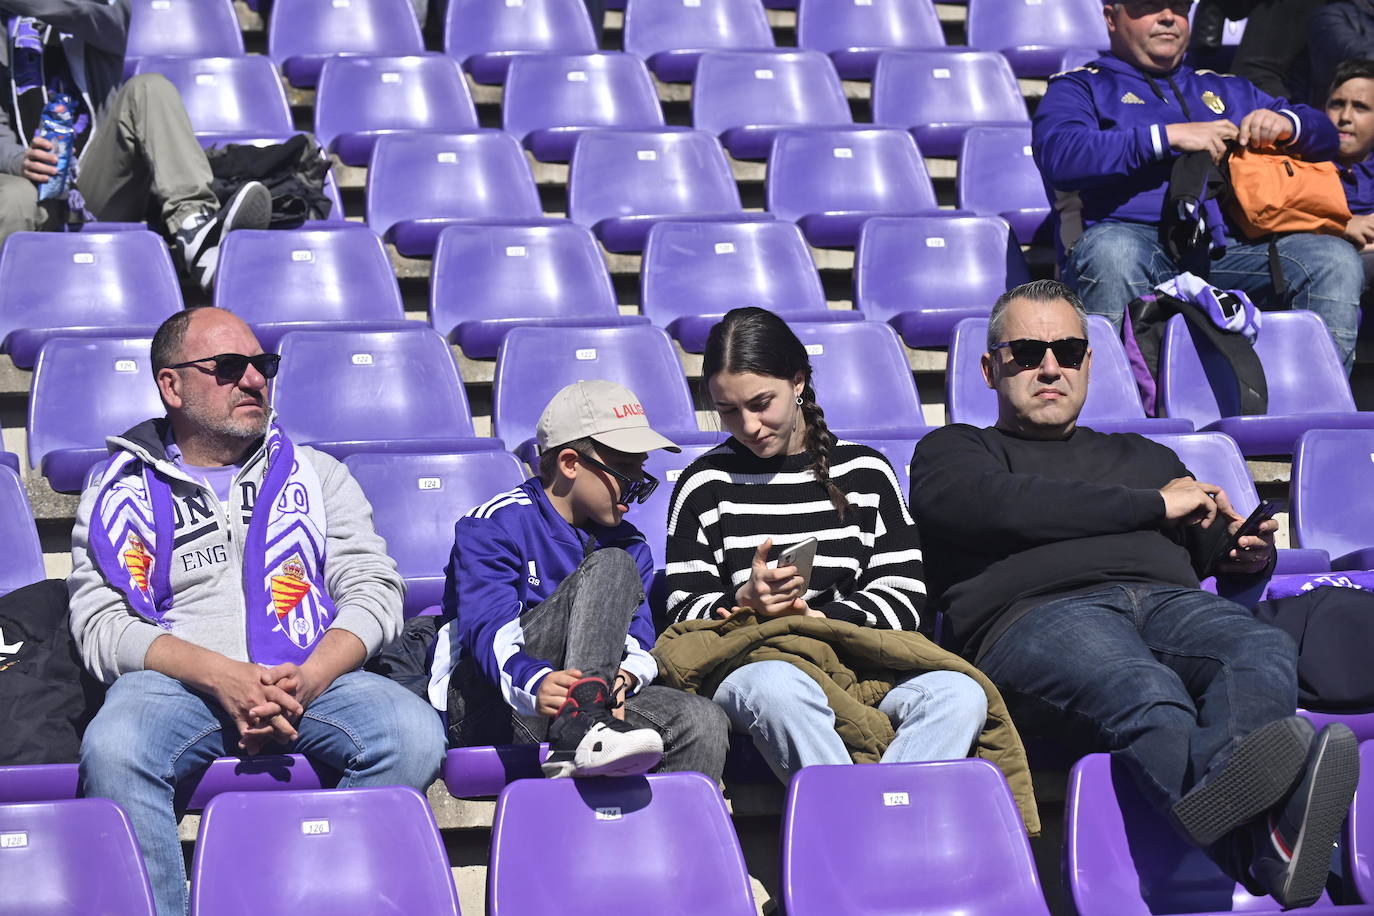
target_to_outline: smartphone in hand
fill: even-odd
[[[797,575],[801,576],[803,580],[802,591],[808,588],[818,544],[816,537],[811,537],[786,549],[779,555],[778,567],[793,566],[797,567]]]
[[[1259,535],[1261,524],[1274,516],[1278,510],[1280,504],[1274,500],[1263,500],[1234,533],[1221,540],[1212,561],[1212,567],[1227,561],[1232,550],[1236,550],[1242,537]]]

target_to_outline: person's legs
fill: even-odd
[[[635,726],[653,728],[663,737],[664,753],[658,772],[685,771],[698,771],[719,783],[728,747],[729,722],[723,710],[711,699],[661,685],[649,684],[625,702],[625,721]]]
[[[794,665],[781,661],[762,661],[744,665],[727,676],[715,691],[714,699],[724,710],[735,730],[750,735],[776,775],[786,785],[792,773],[805,766],[821,764],[850,764],[852,760],[835,727],[835,717],[820,685]]]
[[[22,176],[14,175],[0,175],[0,245],[12,234],[19,231],[32,231],[37,227],[38,209],[37,187],[33,182]]]
[[[1151,291],[1153,287],[1177,274],[1180,270],[1170,259],[1158,239],[1158,227],[1133,223],[1099,223],[1086,230],[1066,255],[1062,279],[1080,295],[1087,312],[1107,318],[1119,329],[1126,306],[1134,299]]]
[[[187,907],[186,876],[173,803],[175,782],[232,750],[225,744],[236,744],[237,734],[227,737],[225,729],[231,729],[205,701],[175,680],[150,670],[124,674],[109,688],[103,705],[83,736],[80,763],[80,784],[82,796],[110,798],[127,812],[145,858],[159,916],[183,916]]]
[[[896,735],[882,756],[882,762],[913,762],[955,759],[967,756],[975,740],[984,727],[987,717],[986,693],[978,683],[966,675],[952,671],[933,671],[919,675],[895,686],[880,703],[879,709],[891,719],[896,727]]]

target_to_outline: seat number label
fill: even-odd
[[[436,490],[441,489],[442,485],[441,477],[421,477],[417,479],[417,487],[421,490]]]
[[[927,248],[942,248],[946,246],[946,242],[944,238],[940,237],[929,237],[924,240]]]
[[[6,833],[0,834],[0,849],[24,848],[28,846],[28,838],[27,833],[21,832],[15,833]]]
[[[595,348],[583,348],[575,351],[575,358],[580,361],[590,361],[597,359],[597,352]]]
[[[373,365],[374,361],[371,353],[356,353],[351,355],[351,361],[353,365],[362,366],[368,366]]]
[[[93,264],[95,260],[94,254],[90,252],[75,252],[72,258],[74,264]]]
[[[899,806],[910,806],[909,795],[907,792],[885,792],[883,795],[883,804],[888,807]]]
[[[129,359],[120,359],[115,361],[114,368],[116,372],[129,373],[137,371],[137,365],[135,360]]]
[[[814,343],[810,344],[806,344],[805,349],[808,355],[816,356],[817,355],[824,355],[824,345],[819,343]]]
[[[313,253],[309,250],[293,250],[291,253],[291,260],[294,262],[314,262]]]
[[[619,807],[598,807],[595,811],[596,819],[600,821],[612,821],[622,819],[622,809]]]
[[[301,822],[301,828],[303,835],[325,835],[330,833],[330,821],[326,819],[320,819],[318,820],[306,820]]]

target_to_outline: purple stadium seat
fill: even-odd
[[[756,912],[745,863],[727,809],[715,783],[699,773],[683,772],[638,777],[585,780],[518,780],[502,790],[494,816],[488,882],[489,916],[555,912],[568,916],[590,916],[630,909],[643,912],[745,916]],[[634,855],[531,856],[531,845],[552,837],[561,849],[634,850]]]
[[[673,492],[682,473],[692,462],[727,438],[726,432],[715,433],[717,441],[693,445],[683,445],[680,454],[660,450],[650,452],[644,466],[645,471],[660,481],[659,487],[644,504],[632,506],[626,518],[643,533],[648,544],[657,569],[663,569],[666,563],[666,542],[668,522],[668,512]]]
[[[822,126],[845,126],[853,123],[850,109],[834,66],[825,55],[815,51],[782,49],[771,51],[715,51],[702,54],[692,86],[693,126],[718,135],[725,147],[735,159],[762,159],[767,156],[774,136],[781,127]]]
[[[519,141],[500,131],[482,130],[454,134],[421,133],[388,135],[378,140],[367,175],[367,225],[407,257],[431,257],[441,229],[458,222],[511,222],[524,225],[546,223],[532,173]]]
[[[684,82],[692,79],[699,58],[704,51],[727,49],[761,49],[774,47],[773,34],[760,0],[628,0],[624,16],[624,50],[644,58],[652,71],[664,82]]]
[[[259,55],[234,57],[147,57],[138,62],[136,73],[155,72],[165,75],[178,90],[197,137],[205,145],[227,139],[237,142],[247,138],[266,139],[290,136],[294,131],[290,109],[279,77],[270,60]]]
[[[341,774],[301,754],[267,754],[245,758],[218,757],[199,773],[179,782],[176,787],[176,810],[199,810],[205,808],[214,797],[225,792],[266,792],[288,790],[314,790],[336,786]]]
[[[1360,742],[1374,741],[1374,712],[1348,712],[1334,713],[1316,712],[1299,708],[1296,713],[1311,722],[1317,731],[1334,722],[1340,722],[1350,727]],[[1362,773],[1366,772],[1369,764],[1374,762],[1362,755]],[[1366,902],[1374,902],[1374,898],[1366,897]],[[1371,781],[1368,785],[1374,785]]]
[[[880,54],[890,49],[929,49],[945,47],[943,31],[931,0],[800,0],[797,16],[798,45],[830,54],[842,78],[865,80],[873,78]]]
[[[274,351],[282,334],[294,330],[393,330],[407,327],[402,300],[392,266],[379,237],[359,223],[342,223],[336,228],[306,228],[294,230],[240,230],[228,234],[221,247],[214,297],[215,305],[233,312],[252,326],[265,351]]]
[[[977,126],[968,130],[964,136],[958,162],[957,192],[960,207],[981,215],[999,215],[1009,222],[1020,244],[1048,243],[1051,206],[1039,172],[1032,157],[1031,128],[1027,125],[1007,127]]]
[[[475,129],[478,125],[476,111],[461,70],[453,59],[439,55],[419,55],[403,57],[340,57],[327,61],[320,72],[315,109],[315,132],[320,144],[350,166],[367,166],[379,136],[416,131],[454,132]]]
[[[1362,793],[1358,787],[1346,828],[1345,846],[1348,854],[1348,875],[1355,887],[1360,899],[1367,903],[1374,903],[1374,742],[1365,741],[1360,747],[1361,784],[1365,787]]]
[[[0,595],[46,578],[42,551],[24,484],[20,474],[4,466],[0,471],[0,554],[6,558],[0,566]]]
[[[459,916],[459,903],[442,838],[426,797],[407,786],[264,793],[229,793],[218,795],[203,812],[195,850],[190,907],[191,916],[238,916],[249,911],[268,916],[357,912],[361,901],[368,901],[368,912]],[[244,863],[253,862],[254,881],[243,880]]]
[[[861,442],[879,451],[891,464],[903,495],[907,497],[910,480],[910,468],[915,448],[921,436],[906,438],[880,438],[866,437]]]
[[[1374,412],[1357,411],[1348,380],[1323,320],[1315,313],[1304,310],[1265,312],[1255,348],[1265,371],[1268,388],[1268,414],[1240,416],[1234,376],[1229,366],[1209,344],[1196,342],[1181,315],[1168,322],[1162,348],[1159,384],[1160,404],[1167,415],[1189,419],[1198,430],[1217,430],[1232,436],[1246,456],[1291,455],[1298,436],[1309,429],[1374,429]]]
[[[867,318],[890,322],[910,347],[947,347],[953,327],[961,318],[987,316],[995,299],[1008,289],[1030,279],[1029,269],[1007,223],[998,217],[879,217],[868,220],[862,228],[855,255],[855,305]]]
[[[584,53],[596,51],[596,38],[585,4],[580,0],[520,0],[498,3],[487,0],[449,0],[444,23],[444,53],[461,62],[477,83],[501,83],[506,79],[508,66],[520,57],[545,53]]]
[[[1176,433],[1192,431],[1190,422],[1183,418],[1150,418],[1145,416],[1136,384],[1123,347],[1109,322],[1098,316],[1089,316],[1089,338],[1092,350],[1091,379],[1079,423],[1100,432]],[[985,384],[981,368],[981,358],[987,346],[987,318],[965,318],[955,326],[946,373],[946,403],[950,422],[986,427],[995,424],[998,414],[996,393]]]
[[[20,467],[18,455],[12,452],[6,451],[0,451],[0,464],[11,469],[16,473],[20,473]]]
[[[584,132],[575,145],[568,181],[569,215],[575,222],[590,227],[607,249],[614,252],[639,251],[652,224],[667,219],[715,219],[731,221],[771,218],[766,214],[746,214],[741,207],[738,189],[718,141],[705,131],[670,130],[646,131],[608,129]]]
[[[1291,525],[1296,545],[1324,549],[1331,555],[1331,568],[1341,570],[1374,570],[1374,535],[1367,524],[1369,510],[1374,507],[1374,490],[1371,486],[1371,462],[1374,458],[1374,429],[1314,429],[1303,433],[1297,440],[1292,467]]]
[[[548,755],[548,743],[539,744],[480,746],[453,748],[448,750],[440,774],[448,792],[456,798],[477,798],[498,796],[506,785],[518,779],[544,779],[540,765]]]
[[[154,916],[152,892],[140,849],[127,815],[116,803],[102,797],[0,805],[0,886],[6,888],[4,910],[26,916],[76,916],[80,914],[118,914],[122,916]]]
[[[955,211],[939,211],[931,181],[913,137],[905,131],[890,129],[833,130],[814,129],[805,131],[780,131],[774,139],[766,177],[767,209],[775,216],[798,223],[810,243],[817,247],[853,247],[864,223],[874,215],[965,215]]]
[[[90,465],[107,457],[106,436],[119,435],[142,421],[165,414],[150,368],[150,338],[53,337],[40,349],[32,378],[28,409],[28,465],[39,470],[57,492],[77,492]]]
[[[921,405],[906,352],[895,331],[885,323],[873,321],[854,321],[839,323],[788,322],[806,348],[813,368],[813,385],[831,431],[843,438],[863,441],[867,438],[917,438],[926,431]]]
[[[539,226],[476,224],[452,226],[440,233],[431,271],[430,321],[432,325],[471,358],[495,358],[502,339],[511,328],[524,325],[555,327],[605,327],[648,323],[647,317],[621,315],[601,250],[588,228],[563,221]]]
[[[956,912],[970,916],[1049,916],[1020,812],[999,769],[984,759],[968,759],[922,763],[805,767],[792,778],[781,830],[780,885],[787,916],[818,916],[841,913],[863,913],[867,916],[929,916]]]
[[[16,765],[0,767],[0,805],[19,802],[48,801],[76,798],[78,791],[78,766],[75,762],[62,764]]]
[[[494,439],[476,439],[463,385],[446,341],[428,327],[403,330],[370,332],[332,331],[293,331],[280,338],[281,367],[272,388],[272,400],[281,422],[296,442],[312,445],[340,458],[359,452],[409,452],[426,453],[479,450],[500,447]]]
[[[1059,71],[1063,53],[1068,48],[1091,48],[1106,49],[1108,45],[1101,5],[1093,0],[969,0],[967,23],[968,43],[970,47],[1001,52],[1006,56],[1018,77],[1043,77]]]
[[[0,346],[20,368],[32,367],[40,347],[53,336],[150,336],[161,322],[183,306],[178,280],[165,241],[149,230],[108,233],[56,233],[22,232],[11,235],[0,252]]]
[[[685,375],[668,335],[660,328],[644,325],[605,329],[518,327],[507,334],[498,353],[492,395],[492,433],[528,462],[534,456],[530,445],[539,416],[552,396],[566,385],[581,379],[607,379],[624,385],[638,396],[652,426],[682,445],[719,441],[719,433],[699,431]]]
[[[409,0],[332,0],[328,4],[316,0],[274,0],[267,28],[269,56],[293,86],[308,88],[316,85],[325,62],[333,57],[347,55],[398,56],[421,54],[424,49],[421,33]]]
[[[215,57],[242,56],[245,52],[240,25],[230,0],[130,0],[131,11],[127,44],[125,50],[125,76],[131,75],[138,60],[145,57],[160,56]]]
[[[969,128],[980,125],[1029,126],[1029,115],[1018,84],[1006,59],[997,53],[972,50],[938,50],[930,51],[888,51],[879,56],[872,89],[873,119],[877,125],[910,129],[925,156],[958,156],[963,139]]]
[[[1055,72],[1063,72],[1074,69],[1095,60],[1102,55],[1103,51],[1093,48],[1069,48],[1062,51],[1059,58]]]
[[[398,570],[406,581],[405,612],[408,617],[441,603],[454,523],[470,509],[523,482],[528,477],[521,462],[508,452],[494,450],[455,454],[359,454],[349,456],[344,462],[371,502],[375,529],[386,541],[388,554],[396,561]]]
[[[1141,796],[1130,775],[1107,754],[1095,752],[1080,759],[1071,770],[1065,809],[1064,875],[1077,913],[1081,916],[1149,916],[1153,914],[1217,914],[1237,911],[1278,915],[1280,908],[1270,897],[1254,898],[1221,871],[1203,851],[1186,843],[1172,825]],[[1374,913],[1374,907],[1360,906],[1332,910],[1352,916]],[[1314,909],[1332,909],[1330,899],[1324,894]]]
[[[568,161],[577,137],[588,128],[611,127],[655,129],[665,125],[655,86],[642,60],[630,54],[608,52],[604,53],[555,53],[521,56],[512,61],[506,79],[502,106],[504,130],[519,138],[539,161]],[[572,0],[581,9],[581,0]]]
[[[752,305],[775,311],[790,321],[849,321],[863,319],[857,312],[830,310],[809,248],[796,225],[778,221],[748,223],[661,222],[650,231],[644,250],[640,278],[640,304],[644,315],[675,337],[686,352],[701,353],[710,330],[731,308]]]

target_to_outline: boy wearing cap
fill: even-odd
[[[446,696],[450,746],[550,741],[550,754],[543,767],[546,776],[634,775],[651,769],[699,771],[718,781],[724,763],[728,725],[718,706],[708,699],[652,683],[659,671],[649,651],[656,638],[646,598],[655,567],[645,538],[623,517],[632,503],[644,501],[659,483],[642,471],[647,451],[679,448],[651,428],[638,398],[622,385],[592,379],[566,386],[552,398],[538,422],[539,475],[494,497],[458,520],[446,581],[441,628],[435,656],[431,698]]]

